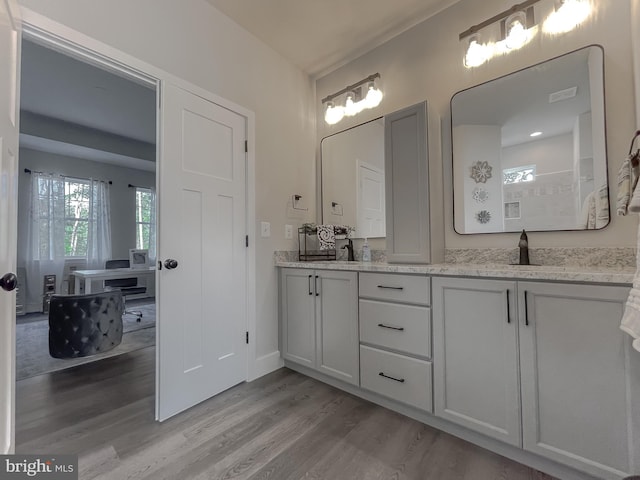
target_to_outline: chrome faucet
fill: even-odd
[[[519,265],[530,265],[528,246],[528,238],[526,233],[523,228],[518,245],[519,249]]]
[[[340,248],[345,249],[347,249],[348,253],[348,261],[355,261],[354,255],[354,251],[352,239],[348,239],[348,243],[342,247]]]

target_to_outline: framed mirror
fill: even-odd
[[[454,210],[454,229],[460,234],[508,232],[599,229],[607,226],[610,217],[606,153],[603,49],[599,46],[589,46],[457,93],[451,98]]]
[[[385,237],[385,189],[384,166],[384,126],[383,117],[374,120],[324,138],[321,142],[321,162],[322,224],[346,225],[355,227],[353,238],[368,238]]]

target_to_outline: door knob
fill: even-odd
[[[178,264],[178,263],[176,260],[172,259],[166,259],[164,263],[165,268],[169,269],[173,269],[177,268]]]
[[[9,272],[4,275],[0,278],[0,288],[6,291],[10,291],[14,290],[17,286],[18,281],[17,280],[17,276],[13,273]]]

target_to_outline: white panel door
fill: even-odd
[[[356,210],[358,214],[356,229],[358,237],[372,238],[375,237],[384,237],[386,225],[385,214],[385,182],[384,171],[362,161],[358,160],[357,165],[357,206]]]
[[[19,24],[14,16],[17,12],[17,7],[12,0],[0,0],[0,280],[0,366],[0,453],[5,454],[14,452],[15,373],[15,290],[15,281],[17,234],[17,194],[18,114],[19,31]]]
[[[159,296],[158,419],[163,420],[245,380],[247,375],[246,316],[246,155],[245,151],[246,129],[245,117],[170,84],[164,84],[162,90],[162,162],[159,166],[160,178],[159,217],[159,257],[163,263],[159,276]],[[177,262],[177,268],[166,268],[170,258]]]

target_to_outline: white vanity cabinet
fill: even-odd
[[[362,388],[418,408],[423,411],[432,412],[431,319],[430,306],[430,279],[425,275],[411,275],[370,273],[360,273],[359,292],[361,383]]]
[[[438,277],[433,279],[434,374],[435,415],[600,478],[617,479],[640,472],[640,354],[631,348],[630,338],[618,328],[629,289],[625,287]]]
[[[353,385],[359,385],[359,365],[358,306],[357,301],[358,289],[357,272],[352,272],[282,268],[280,275],[281,288],[282,354],[284,359],[306,366]]]

